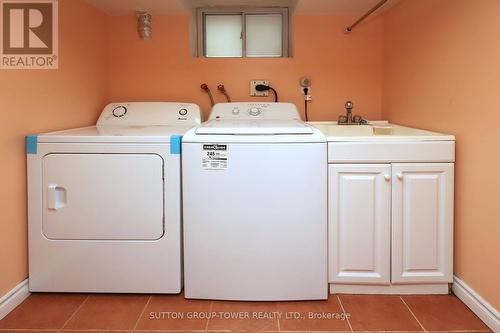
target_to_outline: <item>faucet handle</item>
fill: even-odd
[[[338,124],[343,124],[347,123],[348,118],[346,118],[348,117],[344,115],[340,115],[338,119],[338,123],[337,121]]]
[[[358,124],[363,125],[368,124],[368,121],[367,120],[362,118],[362,116],[356,115],[354,116],[353,117],[353,122]]]
[[[361,116],[357,115],[356,114],[353,118],[353,120],[355,123],[359,123],[360,124],[362,122],[363,118]]]
[[[352,101],[347,101],[345,104],[345,109],[347,110],[351,110],[353,109],[353,105]]]

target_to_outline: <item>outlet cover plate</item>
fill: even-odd
[[[301,86],[298,88],[300,88],[300,92],[302,95],[306,95],[304,93],[304,88],[306,88]],[[308,95],[312,94],[311,93],[311,86],[307,87],[308,89]]]
[[[260,84],[265,85],[269,85],[269,80],[250,80],[250,96],[255,97],[265,97],[269,96],[269,91],[257,91],[255,88],[256,86]]]

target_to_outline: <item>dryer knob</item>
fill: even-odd
[[[119,118],[125,116],[125,115],[127,112],[127,108],[124,106],[116,106],[112,111],[112,115]]]
[[[188,111],[189,110],[182,108],[184,109],[179,110],[179,115],[183,116],[187,115]]]

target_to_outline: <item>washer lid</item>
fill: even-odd
[[[313,128],[300,120],[292,119],[294,120],[234,120],[214,119],[204,123],[194,130],[197,135],[260,135],[301,134],[313,134]]]

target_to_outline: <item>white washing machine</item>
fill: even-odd
[[[27,137],[29,250],[29,291],[52,292],[172,293],[179,293],[182,287],[181,242],[181,165],[180,155],[181,137],[188,129],[200,123],[201,114],[198,106],[193,104],[165,103],[119,103],[107,105],[94,126]]]
[[[226,103],[215,105],[207,122],[185,134],[182,142],[184,241],[184,266],[185,296],[189,298],[260,301],[326,299],[328,294],[327,273],[327,152],[326,139],[322,133],[301,121],[295,105],[287,103]]]

